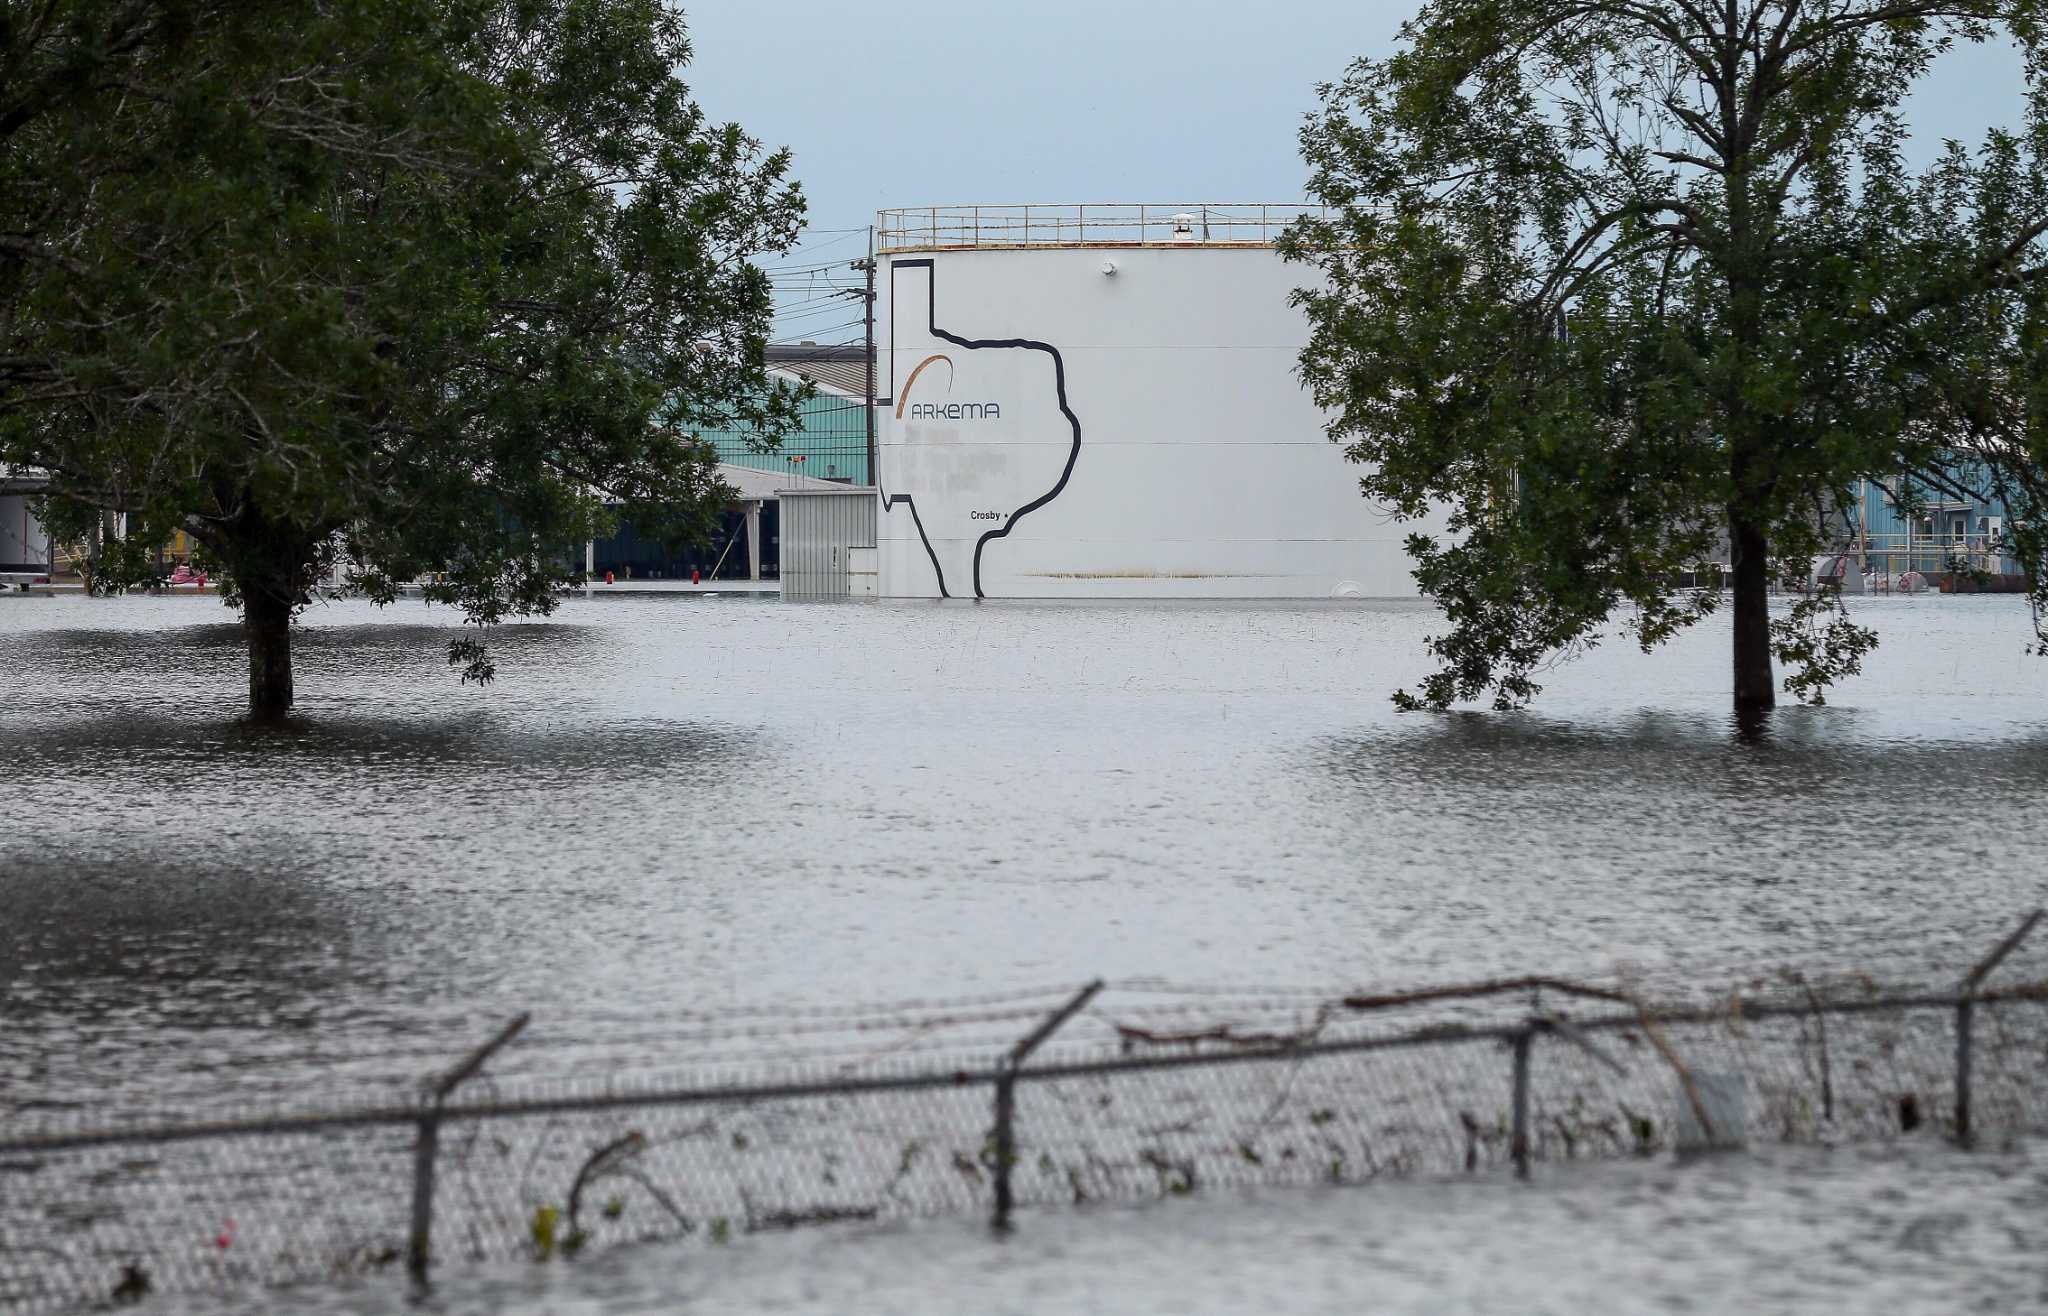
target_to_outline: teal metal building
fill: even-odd
[[[815,395],[802,406],[800,428],[786,435],[776,449],[763,452],[758,433],[746,428],[695,430],[717,450],[721,476],[738,494],[718,533],[707,543],[672,545],[641,536],[630,522],[621,522],[613,535],[593,542],[586,556],[591,577],[602,581],[608,573],[621,580],[774,580],[782,574],[781,494],[865,489],[870,479],[867,395],[871,383],[863,345],[805,343],[770,345],[765,356],[769,372],[783,380],[815,384]],[[846,564],[835,559],[833,565],[843,578]]]
[[[823,345],[801,343],[770,345],[766,356],[770,373],[791,381],[807,381],[816,385],[816,395],[803,406],[801,428],[785,436],[778,449],[760,452],[758,435],[750,429],[698,430],[699,436],[716,446],[721,463],[789,476],[792,485],[808,485],[819,481],[858,486],[870,484],[866,391],[868,382],[864,348],[860,345]]]

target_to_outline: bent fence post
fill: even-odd
[[[444,1075],[432,1080],[427,1089],[427,1099],[419,1117],[415,1149],[413,1197],[407,1256],[407,1268],[416,1281],[425,1281],[430,1258],[432,1221],[438,1136],[444,1103],[454,1089],[474,1075],[490,1057],[519,1034],[530,1020],[530,1013],[521,1013]]]
[[[1579,1048],[1618,1076],[1625,1076],[1627,1072],[1625,1067],[1592,1042],[1571,1020],[1560,1014],[1551,1013],[1540,1016],[1537,1022],[1543,1030],[1553,1032]]]
[[[1976,994],[1983,981],[2033,930],[2047,911],[2037,909],[1975,966],[1959,985],[1956,1009],[1956,1065],[1954,1106],[1955,1138],[1965,1148],[1973,1142],[1972,1095],[1972,1051],[1974,1007]]]
[[[994,1099],[994,1123],[991,1140],[993,1158],[994,1196],[992,1227],[998,1231],[1008,1230],[1013,1203],[1011,1176],[1016,1157],[1014,1132],[1015,1090],[1019,1067],[1026,1058],[1084,1007],[1105,985],[1099,978],[1086,985],[1028,1035],[1017,1043],[998,1065]]]

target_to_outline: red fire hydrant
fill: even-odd
[[[693,567],[691,574],[691,584],[697,584],[701,583],[701,575],[699,570]]]
[[[605,573],[604,580],[607,585],[614,584],[614,573],[609,570]]]

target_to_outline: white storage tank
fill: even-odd
[[[886,597],[1378,597],[1415,595],[1404,538],[1442,525],[1398,522],[1359,493],[1360,468],[1346,460],[1296,374],[1309,326],[1289,296],[1316,272],[1281,260],[1273,242],[1303,207],[1187,205],[930,208],[882,212],[878,230],[877,426],[879,591]]]

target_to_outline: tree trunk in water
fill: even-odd
[[[267,589],[253,582],[243,590],[243,622],[249,650],[249,692],[251,717],[272,718],[283,716],[291,707],[294,699],[290,644],[290,630],[293,608],[290,595],[285,591]]]
[[[1737,717],[1754,716],[1768,711],[1776,705],[1768,608],[1768,546],[1763,530],[1731,511],[1730,530],[1733,601],[1733,700]]]

